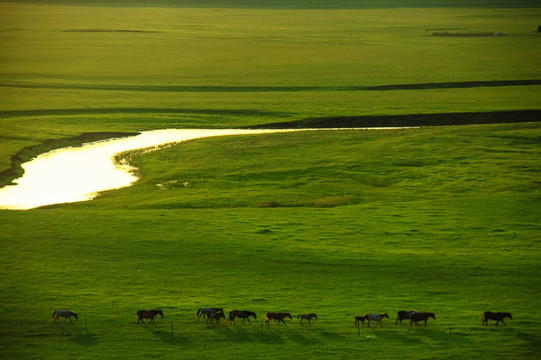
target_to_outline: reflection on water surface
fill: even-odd
[[[24,172],[24,176],[14,181],[16,185],[6,186],[0,190],[0,209],[29,209],[41,206],[62,203],[84,201],[93,199],[99,191],[116,189],[128,186],[138,179],[131,173],[128,165],[120,166],[114,163],[114,155],[120,152],[144,148],[154,147],[165,144],[205,137],[216,136],[265,133],[274,132],[282,132],[288,130],[237,130],[223,129],[209,130],[187,129],[170,129],[144,132],[137,136],[110,140],[87,144],[80,147],[72,147],[55,150],[40,155],[31,161],[22,165]]]

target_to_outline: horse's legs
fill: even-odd
[[[506,324],[503,319],[501,321],[504,325],[505,327],[506,325]]]

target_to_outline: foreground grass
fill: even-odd
[[[97,201],[22,212],[0,211],[0,299],[4,312],[0,327],[0,348],[5,358],[356,358],[364,354],[377,358],[536,358],[540,350],[539,275],[539,125],[520,124],[414,129],[397,132],[320,132],[200,140],[142,156],[131,155],[143,179],[134,187],[104,194]],[[377,8],[371,0],[365,8],[352,10],[274,9],[228,9],[144,8],[0,4],[0,98],[0,170],[9,169],[13,154],[49,139],[68,139],[86,132],[128,132],[167,127],[234,127],[287,122],[315,123],[317,119],[476,112],[539,110],[539,36],[534,33],[539,7],[494,9],[483,5],[439,8],[429,1],[430,8]],[[197,324],[194,312],[203,305],[255,310],[260,318],[251,325]],[[260,328],[264,311],[317,312],[320,319],[311,327],[287,326]],[[392,325],[395,311],[411,308],[435,312],[437,319],[424,328]],[[354,328],[353,316],[369,312],[390,312],[382,329]],[[484,310],[513,312],[507,327],[481,327],[478,317]],[[432,37],[431,31],[504,31],[505,37]],[[166,317],[151,325],[136,325],[136,310],[162,308]],[[67,308],[79,313],[79,322],[54,324],[49,318],[54,308]],[[347,8],[353,2],[339,1],[336,6]]]
[[[211,139],[191,142],[133,159],[144,178],[134,187],[105,194],[96,201],[22,212],[0,211],[3,290],[0,295],[6,311],[0,336],[6,356],[29,357],[41,355],[65,357],[107,357],[258,358],[350,358],[368,350],[375,358],[491,358],[534,358],[539,350],[540,313],[535,310],[540,291],[538,242],[539,238],[539,125],[518,124],[407,130],[396,132],[311,132]],[[195,311],[203,305],[255,310],[260,318],[251,325],[212,325],[196,322]],[[301,327],[294,321],[285,326],[261,328],[261,319],[265,311],[317,312],[320,317],[312,327]],[[411,328],[392,324],[397,310],[413,308],[437,313],[427,328]],[[352,204],[292,204],[291,186],[297,195],[318,200],[325,192],[352,195]],[[390,312],[383,328],[361,328],[358,336],[352,317],[366,312]],[[482,328],[477,316],[488,310],[513,312],[514,319],[505,327]],[[144,308],[162,308],[166,316],[153,325],[137,325],[135,311]],[[69,308],[81,315],[78,323],[55,325],[48,319],[54,308]],[[198,186],[158,187],[182,176]],[[262,201],[272,197],[275,207],[261,207]]]

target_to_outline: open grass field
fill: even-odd
[[[141,180],[130,188],[104,193],[94,201],[25,211],[0,211],[0,300],[3,312],[0,323],[0,351],[5,358],[63,358],[302,359],[396,358],[449,359],[463,358],[536,359],[541,349],[540,183],[541,129],[539,122],[516,123],[537,118],[541,98],[540,41],[541,8],[533,2],[459,1],[445,8],[434,1],[410,1],[407,7],[397,7],[398,1],[334,1],[332,8],[324,1],[252,2],[182,1],[134,2],[134,7],[122,7],[113,1],[52,1],[0,2],[0,171],[11,169],[13,154],[25,159],[44,149],[108,136],[105,132],[130,132],[169,127],[250,127],[281,123],[289,125],[382,123],[390,118],[465,123],[507,118],[509,123],[377,131],[330,130],[203,139],[149,153],[123,154],[138,170]],[[258,318],[250,324],[211,324],[196,321],[196,309],[207,306],[256,311]],[[262,327],[264,311],[319,314],[312,326],[299,326],[295,318],[285,325]],[[397,310],[413,309],[436,313],[425,328],[393,325]],[[506,326],[482,327],[478,315],[487,310],[512,312]],[[354,315],[388,312],[382,328],[354,327]],[[137,325],[137,309],[162,309],[165,315],[153,324]],[[78,312],[79,321],[55,324],[49,318],[57,307]],[[432,32],[504,32],[501,36],[479,37],[431,36]],[[14,172],[4,172],[3,183],[13,179]]]

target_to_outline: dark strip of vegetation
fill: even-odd
[[[360,85],[346,86],[299,86],[295,87],[283,86],[198,86],[182,85],[160,86],[116,85],[71,84],[62,84],[46,83],[40,84],[8,83],[0,84],[0,86],[20,88],[58,89],[67,90],[91,90],[114,91],[135,91],[158,92],[296,92],[319,91],[372,91],[405,90],[446,89],[474,88],[481,87],[495,87],[518,86],[541,85],[541,79],[527,79],[525,80],[476,81],[449,82],[435,83],[403,84],[372,86],[364,86]]]
[[[87,33],[85,32],[94,33],[112,33],[116,32],[125,33],[160,33],[160,31],[150,31],[142,30],[120,29],[71,29],[69,30],[63,30],[63,32],[78,32]]]
[[[461,32],[433,32],[432,35],[435,36],[448,36],[469,37],[481,37],[494,36],[499,35],[497,36],[503,35],[502,33],[486,32],[465,32],[467,33]]]
[[[131,113],[138,114],[195,114],[218,115],[247,116],[280,116],[286,114],[279,112],[254,110],[250,109],[205,109],[161,108],[74,108],[72,109],[51,109],[29,110],[18,110],[0,111],[0,117],[33,116],[53,116],[76,115],[98,115],[121,114]]]
[[[94,132],[90,133],[83,133],[77,136],[58,139],[48,139],[39,144],[29,146],[22,149],[11,157],[11,168],[0,172],[0,187],[7,185],[13,185],[12,181],[22,176],[24,171],[21,165],[40,154],[56,149],[71,146],[80,146],[85,143],[108,139],[124,137],[137,135],[138,133],[104,132]]]
[[[427,126],[460,125],[491,124],[502,123],[541,122],[541,110],[518,110],[516,111],[503,111],[472,113],[468,112],[462,113],[426,114],[398,115],[374,116],[357,116],[322,118],[311,118],[297,121],[273,123],[251,126],[249,128],[287,129],[290,128],[354,128],[387,127],[410,127]]]

